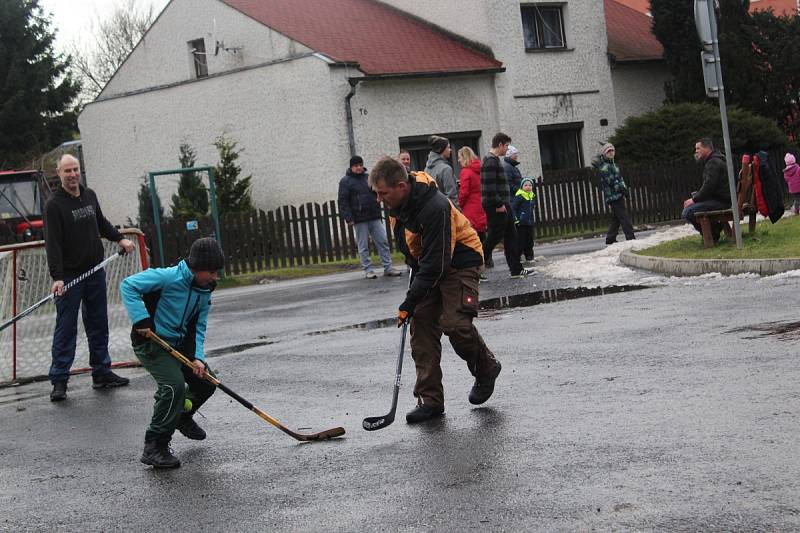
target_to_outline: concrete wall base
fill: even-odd
[[[699,260],[679,259],[645,256],[626,251],[620,255],[620,261],[628,266],[674,276],[695,276],[710,273],[719,273],[725,275],[733,275],[747,273],[752,273],[767,276],[793,270],[800,270],[800,258],[770,259],[746,259],[742,260],[720,259],[705,259]]]

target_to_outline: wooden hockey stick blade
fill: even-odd
[[[203,378],[236,400],[241,404],[275,427],[299,441],[315,441],[326,440],[341,436],[345,434],[344,428],[340,427],[333,428],[314,434],[303,434],[292,431],[262,410],[257,407],[234,391],[206,372]],[[190,360],[184,355],[176,350],[162,339],[150,329],[145,336],[160,346],[187,367],[194,368]]]

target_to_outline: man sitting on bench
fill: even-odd
[[[702,228],[695,218],[695,214],[701,212],[729,209],[731,205],[730,190],[727,175],[726,161],[724,155],[714,149],[713,143],[710,138],[702,138],[695,143],[695,159],[700,163],[704,163],[703,174],[703,182],[700,190],[692,193],[691,197],[684,202],[682,216],[702,234]],[[712,226],[712,237],[715,243],[719,240],[724,224],[720,222],[714,222]]]

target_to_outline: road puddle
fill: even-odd
[[[622,285],[591,288],[583,287],[544,290],[514,295],[486,299],[480,302],[481,317],[505,309],[525,307],[556,302],[646,289],[651,287],[635,285]],[[371,330],[389,327],[396,325],[396,318],[387,318],[367,322],[305,333],[306,336],[316,336],[354,330]]]
[[[505,309],[524,307],[577,299],[646,289],[651,287],[636,285],[622,285],[618,286],[597,287],[591,288],[583,287],[551,289],[481,300],[480,309],[493,311]]]

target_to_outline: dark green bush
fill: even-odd
[[[618,159],[627,164],[640,164],[691,159],[694,152],[694,144],[698,138],[711,137],[718,148],[723,151],[722,128],[718,106],[698,103],[684,103],[664,106],[656,111],[628,118],[609,140],[616,146]],[[754,152],[761,149],[772,150],[784,150],[789,143],[783,132],[770,120],[737,108],[728,108],[732,152],[736,154],[744,152]]]

